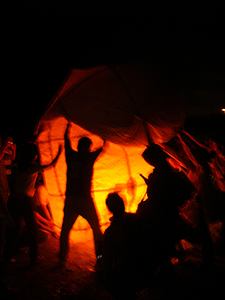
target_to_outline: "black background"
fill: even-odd
[[[156,63],[168,69],[171,74],[184,84],[184,88],[188,91],[204,90],[206,96],[204,101],[213,101],[219,110],[225,101],[223,97],[225,84],[224,69],[225,64],[224,33],[224,11],[223,6],[215,1],[194,2],[168,1],[150,1],[146,5],[141,1],[133,2],[128,4],[106,1],[99,4],[90,4],[85,1],[21,1],[9,1],[1,1],[1,11],[3,23],[2,30],[2,52],[1,57],[3,78],[2,83],[0,135],[12,135],[15,139],[26,138],[31,135],[36,122],[66,76],[70,68],[89,67],[104,64],[144,60]],[[194,115],[199,114],[194,105],[196,100],[190,91],[187,97],[190,104],[189,113]],[[205,122],[218,123],[219,118],[213,116]],[[217,124],[218,128],[224,126],[224,117],[221,124]]]

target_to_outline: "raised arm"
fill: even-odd
[[[62,146],[60,144],[58,152],[56,156],[51,163],[46,165],[42,165],[41,168],[44,169],[54,165],[57,161],[60,155],[62,150]]]
[[[67,125],[64,135],[65,147],[67,148],[71,148],[70,143],[68,136],[69,128],[71,128],[71,124],[69,123],[67,123]]]
[[[104,140],[103,138],[103,146],[96,150],[97,151],[92,152],[92,154],[95,158],[96,160],[97,158],[102,151],[103,151],[103,147],[105,146],[106,142],[105,138]]]
[[[67,127],[64,134],[65,148],[65,150],[66,162],[70,161],[71,156],[73,156],[76,151],[72,149],[69,138],[69,131],[72,126],[70,122],[68,122]]]

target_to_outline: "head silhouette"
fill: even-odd
[[[81,152],[88,152],[90,151],[90,147],[92,143],[90,139],[86,137],[83,137],[79,140],[78,145],[78,151]]]
[[[21,150],[20,149],[20,153],[18,161],[18,165],[21,170],[24,169],[25,169],[31,164],[35,162],[35,161],[38,157],[38,149],[36,145],[28,142],[29,143],[24,144]]]
[[[117,193],[110,193],[107,198],[106,200],[106,204],[110,212],[112,212],[114,216],[120,216],[124,214],[125,208],[123,200]]]
[[[163,150],[160,146],[156,144],[152,144],[144,151],[142,155],[146,162],[155,167],[167,164],[166,158],[169,157]]]

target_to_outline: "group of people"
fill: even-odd
[[[225,227],[225,157],[223,145],[209,139],[205,142],[200,142],[183,130],[176,134],[180,146],[179,155],[167,145],[158,145],[151,143],[141,155],[154,169],[147,179],[141,174],[147,186],[147,199],[140,202],[136,213],[132,214],[125,213],[123,201],[118,194],[109,194],[106,203],[113,216],[111,224],[104,234],[103,263],[104,279],[109,278],[109,282],[115,282],[120,289],[129,286],[130,291],[147,278],[151,278],[157,274],[167,274],[171,271],[172,262],[185,261],[186,257],[184,251],[180,251],[180,241],[185,240],[199,244],[202,250],[202,262],[199,267],[204,271],[211,271],[215,258],[215,247],[210,227],[213,222],[218,221]],[[195,202],[198,208],[196,217],[197,221],[195,226],[183,216],[182,209],[190,202]],[[224,252],[225,246],[225,235],[223,230],[220,243]]]
[[[46,207],[42,202],[37,203],[40,198],[38,193],[40,188],[36,187],[41,184],[37,180],[37,179],[43,169],[50,167],[55,164],[61,152],[61,148],[53,161],[47,165],[41,165],[38,158],[38,150],[36,144],[27,142],[16,154],[16,146],[13,142],[9,143],[6,139],[1,149],[2,155],[1,165],[3,166],[1,169],[1,201],[2,223],[7,225],[10,220],[10,226],[2,226],[1,235],[1,261],[12,259],[18,249],[21,239],[22,226],[24,221],[26,225],[26,229],[28,237],[27,240],[29,245],[31,266],[36,263],[38,256],[38,233],[37,226],[38,222],[44,226],[43,222],[41,222],[41,215],[38,211],[38,206]],[[4,165],[5,165],[6,150],[9,149],[13,152],[11,168],[10,180],[7,178]],[[33,200],[35,196],[36,201]]]
[[[91,187],[94,163],[102,152],[105,142],[102,147],[95,151],[90,152],[91,140],[85,136],[78,141],[77,152],[72,148],[70,140],[70,123],[68,123],[64,136],[67,171],[66,196],[64,207],[64,214],[59,241],[59,251],[58,256],[60,263],[64,265],[68,257],[69,249],[69,234],[79,214],[88,221],[93,231],[96,257],[96,266],[100,267],[105,279],[126,278],[129,285],[134,287],[137,282],[137,277],[143,279],[143,275],[147,277],[169,266],[171,257],[176,257],[176,245],[180,239],[185,238],[190,228],[181,217],[179,208],[196,194],[200,206],[199,215],[200,230],[206,262],[211,264],[213,260],[213,247],[207,221],[208,215],[206,196],[210,170],[212,170],[212,159],[215,159],[215,150],[207,152],[207,157],[203,157],[207,150],[193,140],[186,134],[180,131],[179,138],[190,144],[189,161],[194,156],[196,165],[200,166],[202,173],[197,178],[202,181],[200,189],[196,184],[196,180],[192,180],[191,171],[187,164],[177,163],[162,146],[152,143],[147,147],[142,156],[154,169],[147,179],[140,173],[147,186],[147,200],[140,202],[136,213],[126,213],[123,200],[118,193],[110,193],[106,200],[106,205],[112,214],[111,223],[103,234],[100,227],[98,216],[91,194]],[[38,150],[35,142],[25,144],[20,152],[16,154],[16,147],[11,138],[7,138],[0,147],[0,195],[1,205],[0,212],[1,232],[0,249],[1,260],[12,257],[18,247],[18,242],[21,232],[22,216],[26,224],[31,265],[36,265],[38,257],[38,239],[37,226],[50,232],[53,236],[57,235],[54,224],[42,174],[44,169],[52,167],[57,161],[61,153],[62,146],[59,147],[58,153],[51,163],[41,166],[39,159]],[[40,196],[46,195],[44,203]],[[219,183],[223,186],[224,176]],[[225,192],[222,190],[222,198]],[[8,174],[6,170],[11,170]]]
[[[87,219],[93,231],[94,235],[96,254],[97,259],[102,256],[102,247],[103,235],[100,228],[98,217],[91,195],[91,182],[94,162],[102,151],[102,148],[90,153],[91,141],[87,136],[80,139],[78,145],[78,151],[73,150],[70,144],[69,135],[70,122],[65,132],[65,151],[67,166],[67,176],[66,197],[64,209],[64,215],[60,237],[56,229],[51,211],[51,206],[48,199],[48,193],[44,184],[43,169],[50,168],[57,162],[63,146],[59,146],[58,153],[50,164],[43,165],[40,163],[38,150],[36,143],[37,135],[33,140],[22,145],[20,149],[16,151],[16,145],[10,139],[6,139],[0,149],[0,177],[1,205],[0,209],[1,233],[1,268],[4,261],[9,261],[14,259],[15,255],[24,243],[29,247],[30,263],[33,267],[39,260],[38,247],[39,238],[43,238],[43,232],[50,232],[54,237],[59,238],[60,242],[58,257],[61,264],[65,263],[68,255],[69,247],[69,234],[72,227],[78,216],[80,215]],[[8,163],[7,151],[11,153],[11,157],[10,178],[8,175],[6,166]]]

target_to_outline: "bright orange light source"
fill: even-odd
[[[43,164],[51,162],[56,155],[60,144],[64,145],[64,134],[68,120],[73,123],[72,129],[69,135],[73,149],[76,150],[79,138],[83,136],[89,137],[93,144],[92,151],[102,146],[103,142],[102,137],[106,140],[105,150],[94,164],[94,170],[92,194],[99,215],[100,223],[103,227],[109,219],[109,213],[105,203],[108,193],[116,191],[123,197],[127,212],[135,212],[138,204],[146,194],[146,185],[140,174],[146,177],[152,172],[152,167],[147,164],[141,156],[148,142],[148,132],[154,143],[165,143],[173,137],[177,128],[183,126],[185,119],[185,104],[182,90],[168,83],[163,72],[146,63],[131,63],[120,65],[102,66],[84,69],[72,69],[52,100],[38,123],[37,127],[44,125],[45,129],[39,137],[38,144],[41,162]],[[66,183],[66,170],[65,153],[62,152],[55,167],[44,171],[44,178],[50,198],[55,223],[60,227],[62,222]],[[80,217],[75,224],[76,233],[87,227],[87,222]]]
[[[146,177],[152,172],[153,168],[142,159],[142,154],[145,149],[145,145],[139,146],[124,146],[115,144],[111,142],[106,142],[103,151],[94,165],[94,170],[92,188],[92,194],[99,216],[100,225],[104,227],[109,221],[110,213],[107,208],[105,203],[108,193],[113,192],[118,192],[124,199],[127,212],[135,212],[139,203],[145,195],[146,191],[145,181],[141,178],[140,173]],[[55,224],[60,229],[62,223],[66,184],[66,170],[65,153],[63,150],[58,161],[54,168],[50,168],[44,171],[44,177],[46,186],[49,194],[51,206]],[[45,164],[50,161],[57,153],[59,145],[64,145],[64,133],[67,122],[64,118],[59,118],[49,122],[50,126],[47,127],[45,131],[40,134],[38,141],[38,146],[40,154],[41,163]],[[77,150],[77,145],[78,141],[81,136],[88,136],[92,141],[92,151],[102,146],[103,141],[100,137],[89,132],[74,124],[72,126],[69,136],[73,150]],[[74,229],[70,236],[72,240],[75,240],[76,233],[75,231],[89,228],[87,221],[80,216],[74,225]]]
[[[225,113],[225,108],[223,108],[222,111],[223,112]]]

